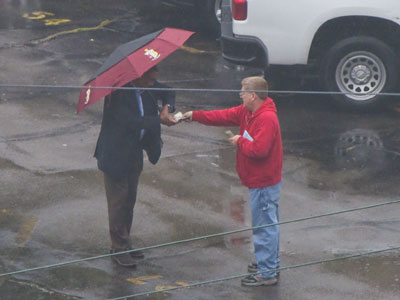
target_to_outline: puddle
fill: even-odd
[[[145,184],[159,190],[167,196],[190,205],[194,211],[192,215],[164,214],[159,215],[162,219],[173,227],[173,236],[169,236],[168,240],[178,240],[207,235],[243,228],[250,227],[250,216],[247,189],[241,186],[234,169],[235,153],[230,148],[218,151],[199,153],[164,159],[160,161],[157,167],[158,171],[145,169],[140,180],[141,184]],[[210,243],[214,246],[228,247],[228,248],[240,246],[250,243],[251,232],[244,232],[235,234],[213,238]],[[211,212],[210,220],[215,220],[215,214],[221,214],[220,221],[205,222],[199,219],[202,213],[206,213]],[[168,170],[168,173],[160,172],[161,169]]]
[[[398,194],[397,188],[398,174],[398,170],[400,167],[400,155],[395,151],[393,151],[386,146],[393,137],[389,138],[388,142],[385,141],[386,133],[381,136],[378,131],[370,129],[362,129],[358,128],[349,130],[339,134],[310,138],[305,137],[298,143],[298,149],[290,151],[291,145],[285,147],[288,154],[294,153],[294,157],[304,159],[306,162],[303,167],[297,174],[297,180],[301,180],[310,187],[315,189],[336,191],[341,190],[351,194],[393,196]],[[317,136],[318,132],[314,134]]]
[[[329,272],[340,274],[367,284],[383,291],[390,291],[396,294],[400,294],[400,254],[395,255],[362,257],[355,259],[346,259],[346,260],[323,264],[323,269]]]
[[[9,210],[5,208],[0,208],[0,227],[2,230],[6,230],[6,229],[13,232],[17,232],[19,229],[20,224],[23,217],[20,215],[16,214]]]
[[[32,248],[21,246],[23,247],[13,247],[3,248],[2,251],[7,255],[4,255],[4,259],[6,256],[8,260],[12,262],[22,261],[20,260],[23,258],[25,258],[34,256],[34,251]],[[10,271],[14,271],[14,268],[13,270]],[[7,262],[9,261],[4,261]]]
[[[6,169],[13,169],[24,170],[23,168],[13,163],[12,161],[4,159],[5,158],[0,158],[0,168],[2,171],[2,172]],[[1,143],[1,138],[0,141]]]
[[[0,29],[14,29],[31,28],[31,27],[27,19],[23,18],[24,12],[29,11],[40,11],[41,9],[39,0],[24,1],[15,1],[2,1],[2,9],[0,15]]]
[[[156,169],[144,169],[140,179],[140,183],[148,185],[161,191],[167,196],[185,202],[189,201],[195,206],[202,207],[206,206],[215,212],[224,212],[224,205],[232,199],[243,196],[236,191],[232,190],[232,185],[242,186],[234,170],[235,153],[229,149],[214,152],[200,153],[180,156],[177,158],[169,158],[161,160],[158,164]],[[160,172],[161,169],[165,169],[169,172]],[[247,190],[243,188],[240,193]]]
[[[32,282],[24,281],[13,279],[6,279],[0,286],[0,294],[2,300],[28,299],[54,300],[74,300],[81,299],[83,298],[68,295],[56,292],[48,289],[44,287]]]
[[[216,224],[209,223],[205,222],[196,222],[196,220],[190,218],[190,216],[185,216],[172,214],[161,214],[160,218],[165,221],[172,225],[173,229],[170,231],[171,235],[167,238],[170,240],[180,240],[192,238],[219,233],[225,231],[225,228]],[[223,244],[223,237],[215,237],[215,238],[204,240],[206,241],[214,246],[217,244]]]
[[[378,170],[386,167],[389,159],[386,155],[385,148],[382,139],[376,131],[364,129],[354,129],[340,134],[335,142],[334,151],[335,167],[341,169],[356,169],[361,170],[368,169],[369,171]]]
[[[58,290],[62,289],[71,290],[88,290],[105,286],[112,283],[113,278],[106,272],[98,269],[86,267],[70,265],[71,266],[64,266],[61,268],[50,269],[48,272],[50,276],[49,277],[49,285]]]
[[[15,0],[11,1],[2,1],[2,9],[0,13],[0,29],[43,29],[49,27],[61,27],[66,24],[75,24],[82,19],[91,21],[95,18],[102,18],[106,19],[118,15],[129,12],[131,13],[136,12],[137,8],[122,1],[115,1],[111,2],[107,0],[97,0],[95,8],[89,1],[82,1],[73,5],[57,1],[49,0]],[[106,10],[108,14],[104,14]]]
[[[104,193],[103,178],[102,173],[96,170],[77,171],[73,171],[55,174],[43,174],[33,173],[15,166],[11,162],[0,159],[0,166],[4,175],[0,184],[2,206],[0,209],[6,209],[9,213],[13,213],[36,209],[68,200],[78,200],[97,189],[99,193]],[[2,217],[0,213],[0,222]]]

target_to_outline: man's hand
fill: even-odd
[[[167,105],[165,105],[162,110],[160,114],[160,120],[163,125],[170,126],[176,125],[179,121],[176,120],[173,116],[169,114],[169,109],[168,111],[169,106]]]
[[[185,112],[182,117],[182,121],[183,120],[190,122],[192,121],[192,114],[193,112],[191,111],[187,111],[189,112]]]
[[[238,135],[236,135],[232,136],[230,139],[229,137],[229,142],[234,145],[237,145],[238,141],[238,139],[242,136]]]

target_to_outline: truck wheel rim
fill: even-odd
[[[363,51],[359,51],[350,53],[340,60],[336,70],[336,82],[340,91],[346,94],[347,97],[353,100],[362,101],[371,99],[375,97],[377,93],[381,92],[385,85],[386,81],[386,69],[381,59],[372,53]]]
[[[216,0],[215,3],[214,10],[216,18],[217,19],[219,23],[221,23],[222,15],[222,11],[221,7],[222,3],[222,0]]]

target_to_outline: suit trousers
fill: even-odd
[[[143,168],[143,154],[141,151],[142,157],[139,159],[135,160],[134,166],[128,176],[121,179],[116,179],[111,177],[104,173],[104,181],[107,201],[109,222],[109,230],[111,241],[111,248],[115,250],[123,250],[132,247],[130,239],[130,233],[133,220],[134,208],[136,201],[138,184],[140,175]]]

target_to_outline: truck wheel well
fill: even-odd
[[[312,43],[308,59],[309,63],[317,62],[324,54],[330,48],[340,40],[350,37],[362,35],[375,37],[390,46],[396,53],[400,54],[400,26],[394,22],[375,17],[355,16],[351,16],[347,17],[341,17],[330,20],[324,23],[319,29],[315,35]]]

